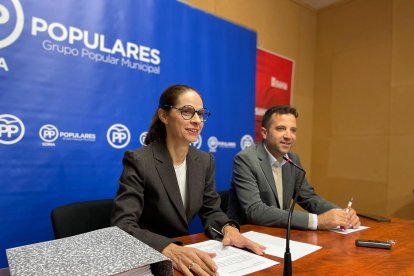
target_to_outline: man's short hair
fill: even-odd
[[[268,129],[270,119],[273,114],[291,114],[295,116],[296,119],[299,116],[297,110],[293,107],[285,105],[280,105],[278,106],[274,106],[268,109],[265,113],[262,120],[262,127]]]

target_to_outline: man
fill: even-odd
[[[288,218],[288,211],[291,200],[298,191],[303,172],[286,161],[284,157],[291,160],[301,167],[299,157],[290,151],[296,139],[296,121],[298,114],[295,108],[287,106],[275,106],[266,111],[262,121],[261,134],[264,141],[247,148],[235,156],[234,160],[232,181],[229,194],[228,216],[240,222],[273,227],[286,227]],[[339,226],[344,228],[359,227],[360,223],[355,211],[351,208],[343,209],[317,195],[312,187],[305,178],[298,195],[297,203],[308,212],[293,211],[291,228],[306,229],[330,229]]]

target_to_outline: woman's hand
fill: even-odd
[[[217,275],[217,266],[212,259],[216,254],[214,253],[208,253],[195,248],[179,246],[173,243],[171,243],[166,247],[162,250],[162,254],[170,258],[172,262],[175,269],[181,272],[185,275]]]
[[[266,248],[266,247],[259,244],[241,235],[238,229],[232,226],[228,225],[223,229],[224,235],[223,239],[222,241],[223,245],[232,245],[241,248],[245,248],[249,249],[255,253],[259,255],[263,255]]]

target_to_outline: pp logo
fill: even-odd
[[[25,127],[22,121],[17,117],[13,115],[7,114],[4,114],[0,115],[0,144],[5,144],[7,145],[14,144],[20,141],[23,137],[25,133]]]
[[[57,128],[53,125],[49,124],[42,126],[39,131],[39,135],[42,140],[47,143],[52,143],[57,140],[59,136],[59,132]]]
[[[192,145],[192,146],[198,149],[200,149],[202,145],[202,139],[201,135],[199,135],[196,141],[190,144]]]
[[[216,150],[218,146],[218,140],[215,136],[211,136],[211,138],[210,136],[207,142],[209,149],[210,152],[216,152]]]
[[[121,124],[114,124],[108,129],[107,134],[107,140],[109,144],[113,147],[117,149],[120,149],[125,147],[129,144],[131,137],[131,135],[129,129],[125,126]]]
[[[145,146],[145,140],[148,132],[144,131],[146,132],[142,132],[139,138],[141,145]]]
[[[245,134],[247,135],[245,135],[241,138],[240,145],[241,149],[243,150],[248,147],[254,144],[254,141],[251,135]]]
[[[13,5],[16,12],[16,23],[14,27],[11,31],[9,35],[4,38],[0,38],[0,49],[8,46],[15,42],[18,38],[22,32],[24,23],[24,17],[23,10],[21,4],[18,0],[10,0]],[[0,26],[9,22],[10,18],[10,13],[6,6],[2,4],[0,4]],[[9,29],[8,26],[7,29]]]

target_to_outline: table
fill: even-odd
[[[0,268],[0,276],[10,276],[10,273],[8,268]]]
[[[364,218],[360,218],[363,225],[371,228],[345,235],[328,231],[314,231],[292,230],[291,235],[291,240],[303,242],[321,246],[323,248],[296,261],[292,262],[292,267],[293,275],[414,275],[414,240],[413,236],[414,228],[414,220],[408,220],[392,218],[390,222],[378,222]],[[355,239],[366,239],[387,241],[396,239],[397,243],[391,250],[371,248],[355,247]],[[254,231],[273,235],[279,237],[285,238],[285,229],[266,227],[251,225],[241,225],[241,232]],[[277,261],[281,263],[279,264],[252,274],[250,275],[283,275],[283,259],[268,255],[264,256]],[[205,234],[196,234],[177,238],[187,244],[200,242],[208,239]],[[173,275],[183,275],[179,272],[175,271]]]
[[[360,218],[363,225],[371,228],[364,230],[344,235],[328,231],[312,231],[292,230],[291,235],[292,240],[313,244],[321,246],[323,248],[296,261],[292,262],[292,267],[293,275],[409,275],[414,275],[414,240],[413,236],[414,224],[414,220],[408,220],[392,218],[390,222],[378,222],[363,218]],[[397,244],[390,250],[369,248],[355,247],[355,239],[396,240]],[[266,227],[251,225],[241,225],[241,232],[254,231],[269,234],[280,237],[285,238],[285,229]],[[282,275],[283,271],[283,259],[268,255],[264,256],[277,261],[281,263],[279,264],[252,274],[250,275]],[[205,234],[200,233],[177,238],[187,244],[200,242],[208,239]],[[10,276],[8,268],[0,269],[0,276]],[[173,275],[182,275],[176,270]]]

